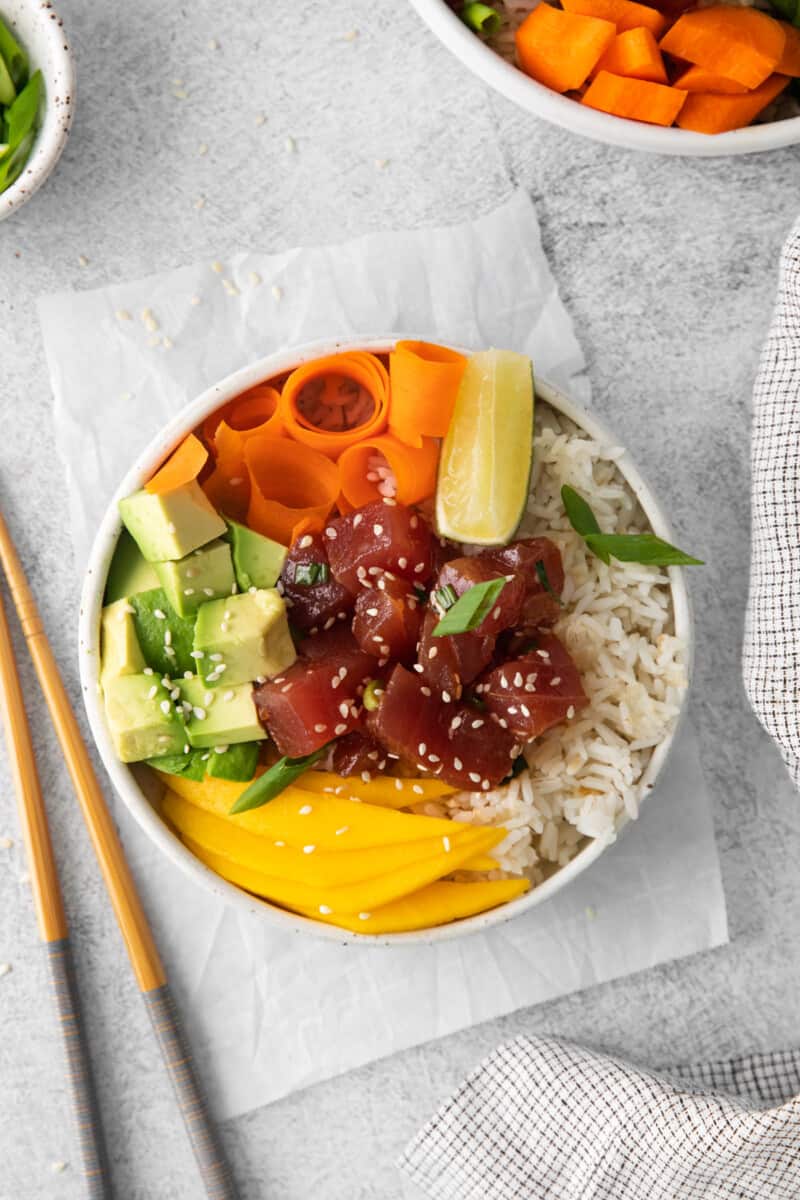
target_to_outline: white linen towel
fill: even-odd
[[[522,1037],[490,1054],[409,1145],[399,1165],[434,1200],[794,1200],[800,1197],[800,1049],[672,1069],[660,1075],[558,1040]],[[800,414],[800,222],[785,244],[781,260],[778,301],[754,389],[752,540],[751,583],[743,661],[745,686],[757,715],[777,743],[796,781],[800,783]]]

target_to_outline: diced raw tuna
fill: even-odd
[[[283,756],[298,757],[311,753],[337,737],[350,733],[360,725],[363,711],[360,701],[364,685],[374,669],[374,659],[357,649],[350,652],[339,652],[333,657],[300,658],[281,675],[255,688],[254,697],[259,718]]]
[[[382,745],[368,734],[359,731],[355,731],[337,740],[332,749],[330,759],[330,770],[344,777],[361,775],[365,772],[372,774],[385,768],[387,755]]]
[[[303,631],[330,629],[338,620],[345,620],[353,610],[354,594],[330,573],[326,542],[322,534],[305,534],[296,540],[290,548],[279,581],[279,589],[285,597],[289,609],[288,616],[294,626]],[[318,563],[329,572],[327,581],[305,584],[296,580],[298,568],[302,579],[303,569]]]
[[[522,577],[511,573],[508,568],[496,562],[487,555],[480,554],[472,557],[462,557],[446,562],[439,572],[433,588],[434,595],[439,588],[451,587],[458,598],[475,585],[506,576],[506,581],[491,610],[472,633],[477,634],[491,634],[495,636],[503,630],[516,625],[525,595],[526,585]]]
[[[349,624],[337,624],[328,631],[305,637],[297,643],[298,654],[305,658],[315,660],[321,659],[329,661],[332,665],[347,664],[348,659],[353,656],[360,657],[361,651],[353,635]]]
[[[522,656],[495,667],[482,678],[476,690],[490,711],[499,719],[506,722],[510,731],[522,741],[529,741],[572,715],[588,703],[578,670],[561,642],[553,634],[544,634],[537,637],[537,648]]]
[[[380,575],[387,572],[414,583],[425,584],[432,574],[432,535],[426,522],[414,510],[393,502],[377,501],[329,523],[324,533],[331,570],[338,581],[353,592],[362,587],[371,587]]]
[[[378,658],[405,661],[414,660],[422,621],[422,608],[412,586],[408,581],[389,576],[381,576],[376,579],[374,588],[366,589],[357,597],[352,628],[355,639],[364,651]]]
[[[418,675],[398,665],[394,668],[378,709],[368,715],[368,728],[387,749],[418,769],[436,775],[457,788],[469,790],[489,790],[507,777],[521,748],[511,732],[503,727],[490,715],[466,704],[444,703]]]
[[[443,694],[446,699],[456,700],[461,698],[463,687],[477,677],[491,661],[496,640],[494,635],[475,632],[437,637],[432,633],[442,617],[429,607],[424,616],[418,651],[418,664],[423,680]]]
[[[483,552],[479,557],[491,563],[500,572],[513,573],[523,579],[525,592],[516,626],[521,629],[532,630],[553,625],[560,615],[559,600],[565,581],[560,549],[549,538],[533,538],[515,541],[504,547]]]

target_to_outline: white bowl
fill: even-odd
[[[45,88],[44,109],[40,127],[26,165],[17,180],[5,191],[0,194],[0,221],[24,204],[45,181],[56,166],[68,138],[74,109],[75,85],[72,59],[62,22],[49,0],[0,0],[0,16],[28,53],[32,74],[37,68],[42,71]]]
[[[275,926],[341,942],[398,943],[429,943],[452,938],[497,924],[539,905],[579,875],[598,858],[608,843],[593,840],[583,847],[573,860],[525,895],[494,910],[447,925],[426,930],[390,935],[358,935],[298,916],[247,893],[215,874],[197,859],[163,821],[147,797],[161,791],[154,775],[146,768],[129,767],[117,760],[104,714],[99,676],[100,654],[100,622],[106,578],[121,527],[116,501],[141,488],[170,450],[214,410],[261,381],[290,372],[304,362],[341,351],[368,350],[381,354],[393,348],[394,339],[383,337],[317,342],[272,354],[227,377],[188,405],[158,434],[125,476],[105,515],[93,545],[82,591],[79,630],[79,653],[82,688],[88,717],[102,760],[116,788],[134,817],[159,849],[187,875],[242,911],[256,913]],[[668,541],[674,540],[663,511],[627,452],[618,461],[619,468],[639,501],[655,533]],[[619,440],[554,388],[537,377],[537,395],[605,445],[617,445]],[[681,569],[669,568],[676,634],[684,641],[691,664],[692,623],[687,589]],[[674,730],[654,751],[636,790],[640,803],[650,795],[676,735]]]
[[[410,0],[418,13],[449,50],[485,82],[526,110],[556,125],[597,141],[643,151],[662,154],[711,157],[767,151],[800,142],[800,117],[752,126],[722,134],[706,135],[674,128],[664,128],[618,117],[589,108],[540,84],[500,56],[469,29],[443,0]]]

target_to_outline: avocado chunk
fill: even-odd
[[[122,520],[146,560],[152,562],[181,559],[193,550],[226,533],[226,523],[216,512],[195,480],[162,494],[152,494],[143,489],[120,501],[118,506]]]
[[[146,663],[161,676],[175,678],[186,672],[195,673],[195,661],[192,653],[194,637],[194,618],[179,616],[171,606],[163,589],[158,588],[131,596],[129,602],[134,611],[133,616],[137,638]]]
[[[146,663],[137,638],[133,614],[134,610],[127,600],[121,599],[103,609],[101,620],[101,660],[100,681],[104,689],[110,679],[119,676],[143,673]]]
[[[233,557],[233,564],[239,589],[246,592],[251,588],[270,588],[274,587],[281,573],[288,551],[287,547],[248,528],[235,521],[228,519],[227,523],[229,531]]]
[[[189,743],[195,748],[215,748],[221,757],[231,744],[264,740],[268,735],[259,721],[254,701],[252,684],[248,683],[231,688],[211,690],[199,677],[178,681],[184,705],[184,720]]]
[[[109,680],[105,688],[105,703],[107,720],[118,757],[124,762],[132,762],[180,752],[186,741],[185,730],[168,692],[155,676],[142,673],[117,676]]]
[[[154,563],[154,569],[173,609],[183,617],[193,615],[202,604],[215,597],[230,596],[236,587],[230,547],[226,541],[214,540],[207,545],[194,551],[180,560]]]
[[[124,528],[120,534],[111,562],[106,580],[105,599],[106,605],[138,593],[158,587],[159,581],[153,566],[145,560],[130,534]]]
[[[198,670],[207,685],[228,687],[245,682],[270,677],[284,670],[294,662],[296,653],[289,630],[285,604],[281,596],[273,589],[260,589],[205,603],[199,608],[195,628],[194,649]]]

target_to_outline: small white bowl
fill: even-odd
[[[31,66],[31,75],[37,68],[42,71],[45,88],[44,109],[39,130],[28,160],[18,179],[5,191],[0,194],[0,220],[4,219],[26,202],[45,181],[54,169],[62,153],[70,131],[74,106],[75,86],[72,58],[61,20],[49,0],[0,0],[0,17],[27,51]]]
[[[410,0],[417,12],[448,49],[485,82],[527,111],[556,125],[597,141],[647,152],[674,155],[713,157],[768,151],[800,142],[800,116],[753,126],[721,134],[706,135],[671,127],[664,128],[603,113],[561,95],[535,81],[484,43],[443,0]]]
[[[123,479],[103,519],[92,548],[82,590],[79,626],[79,661],[82,689],[89,722],[105,767],[126,806],[157,847],[186,874],[241,911],[257,914],[274,926],[344,943],[359,942],[389,945],[443,941],[495,925],[539,905],[579,875],[596,860],[609,843],[590,840],[570,862],[524,896],[491,911],[444,926],[413,932],[388,935],[358,935],[292,914],[242,890],[218,876],[198,860],[162,820],[147,795],[157,800],[161,788],[149,769],[128,766],[118,761],[105,719],[99,675],[100,657],[100,621],[107,573],[121,528],[116,502],[140,488],[170,451],[211,413],[242,392],[267,379],[289,373],[302,363],[335,353],[362,350],[385,353],[393,348],[395,338],[363,338],[311,343],[272,354],[231,375],[189,404],[157,435]],[[627,452],[617,465],[637,498],[656,535],[674,542],[667,518]],[[536,394],[605,446],[619,443],[606,429],[545,381],[536,378]],[[681,569],[669,568],[676,634],[687,647],[687,666],[692,667],[692,621],[686,584]],[[655,749],[635,791],[640,804],[650,796],[675,737],[675,729]],[[618,823],[619,830],[628,822],[623,816]]]

